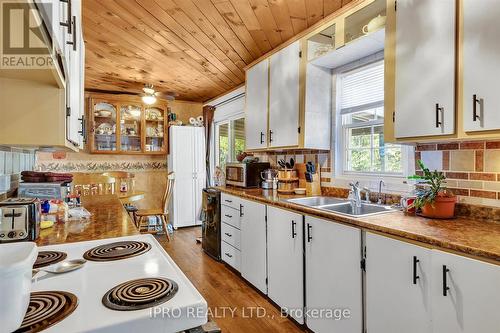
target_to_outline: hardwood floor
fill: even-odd
[[[164,235],[156,237],[169,254],[207,301],[213,319],[219,326],[223,333],[284,332],[306,332],[286,318],[282,318],[278,309],[233,271],[223,264],[212,259],[202,251],[201,244],[196,244],[196,238],[201,236],[201,227],[192,227],[177,230],[172,238],[171,242],[167,242]],[[265,316],[258,317],[255,310],[251,316],[252,309],[258,309],[263,314],[265,310]],[[233,315],[229,310],[235,308]]]

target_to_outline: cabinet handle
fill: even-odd
[[[230,254],[228,253],[227,253],[225,253],[226,256],[230,258],[234,257]]]
[[[295,230],[296,226],[296,223],[293,219],[292,222],[292,238],[296,238],[295,237],[297,234]]]
[[[439,118],[439,113],[443,111],[444,111],[444,107],[440,107],[438,102],[437,104],[436,102],[436,111],[435,109],[436,113],[436,128],[439,128],[442,124],[442,123]]]
[[[448,290],[450,289],[447,285],[447,274],[449,271],[449,270],[446,265],[444,265],[442,266],[442,270],[443,288],[443,296],[447,296]]]
[[[232,215],[225,214],[225,217],[232,218]]]
[[[413,284],[415,285],[417,284],[417,280],[420,278],[417,273],[417,265],[420,261],[418,260],[416,256],[413,256]]]
[[[232,234],[226,233],[225,234],[226,236],[231,237],[232,237]]]
[[[240,204],[240,217],[243,217],[244,215],[243,210],[243,206],[244,205]]]
[[[480,104],[480,99],[478,99],[476,94],[474,94],[473,97],[473,119],[474,123],[477,119],[480,119],[480,117],[477,113],[477,104]]]
[[[76,47],[77,43],[76,38],[76,16],[73,16],[72,25],[73,23],[74,30],[72,34],[72,41],[69,41],[65,42],[69,45],[72,45],[73,51],[76,51]]]
[[[232,203],[232,200],[229,200],[225,199],[225,202],[230,203]]]
[[[310,242],[312,239],[311,233],[312,227],[309,223],[307,226],[307,242]]]
[[[67,28],[67,32],[68,34],[72,34],[73,29],[72,28],[71,20],[72,14],[71,7],[71,0],[59,0],[62,2],[67,4],[67,18],[66,22],[60,22],[60,25],[65,27]]]
[[[81,125],[81,131],[78,131],[78,132],[83,138],[83,143],[86,143],[87,141],[86,124],[85,120],[85,116],[83,114],[81,118],[78,118],[79,121],[80,119]]]
[[[260,132],[260,144],[264,144],[264,133],[262,132]]]
[[[272,142],[273,141],[272,134],[273,136],[273,131],[271,130],[269,130],[269,142]]]

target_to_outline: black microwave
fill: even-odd
[[[231,185],[241,187],[249,188],[254,187],[258,187],[261,180],[261,172],[265,170],[270,168],[270,162],[255,162],[253,163],[226,163],[226,185]]]

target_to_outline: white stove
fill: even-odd
[[[207,322],[207,304],[205,300],[152,235],[139,235],[134,236],[40,247],[38,251],[59,251],[67,254],[66,260],[81,259],[87,251],[99,246],[124,241],[142,242],[152,245],[147,251],[124,259],[109,261],[88,261],[83,267],[75,271],[58,275],[42,273],[38,273],[33,280],[32,292],[47,291],[64,291],[75,295],[78,299],[78,305],[74,311],[61,321],[48,328],[44,332],[165,332],[177,332],[200,326]],[[130,281],[138,279],[156,280],[154,278],[167,281],[173,281],[178,290],[163,303],[145,309],[122,311],[112,309],[103,305],[103,296],[113,288]]]

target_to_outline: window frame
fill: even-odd
[[[220,155],[219,134],[220,126],[227,124],[228,126],[228,158],[225,163],[234,163],[233,158],[235,145],[234,138],[234,132],[232,129],[232,124],[234,124],[234,121],[241,119],[245,120],[245,116],[243,112],[236,114],[214,123],[215,145],[215,167],[220,167]]]
[[[398,183],[406,181],[407,176],[414,173],[414,151],[412,146],[401,145],[401,163],[402,173],[377,172],[355,171],[346,169],[348,165],[347,146],[348,128],[384,126],[384,118],[361,123],[344,125],[342,121],[341,105],[342,83],[342,74],[366,67],[379,65],[384,62],[384,56],[383,51],[333,70],[334,96],[335,116],[333,117],[335,133],[334,138],[335,142],[333,144],[335,148],[334,156],[335,166],[335,177],[341,181],[350,180],[354,178],[359,180],[372,181],[374,177],[380,180],[385,180],[390,183]],[[372,109],[374,105],[370,108],[361,108],[355,107],[356,111],[360,111]],[[378,106],[384,106],[377,101]]]

